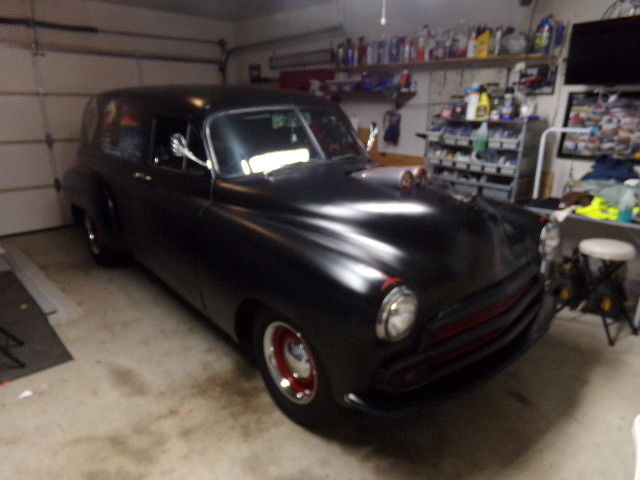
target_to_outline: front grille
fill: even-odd
[[[505,315],[512,309],[522,313],[536,296],[531,293],[535,291],[536,282],[531,280],[517,291],[501,301],[470,316],[464,318],[433,331],[430,335],[430,349],[439,352],[432,360],[432,364],[437,367],[441,367],[463,356],[471,353],[494,341],[507,332],[509,328],[521,320],[521,315],[516,316],[508,321],[500,321],[501,316]],[[473,333],[476,329],[481,330],[480,335]],[[460,343],[460,338],[465,339],[464,343]],[[468,332],[473,335],[464,335]]]
[[[413,389],[434,381],[463,368],[502,348],[514,339],[537,316],[542,302],[543,286],[538,276],[528,276],[524,278],[510,279],[501,290],[503,298],[499,302],[489,300],[496,295],[495,289],[491,289],[450,308],[439,316],[425,333],[419,349],[421,353],[395,362],[383,370],[376,383],[385,390],[404,391]]]

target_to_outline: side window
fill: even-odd
[[[102,110],[101,115],[101,128],[99,136],[100,147],[103,152],[115,157],[128,161],[135,162],[139,161],[142,155],[142,149],[144,142],[144,132],[142,124],[140,111],[133,105],[127,101],[114,99],[109,101]]]
[[[99,118],[96,101],[95,97],[90,98],[85,107],[83,114],[81,130],[81,143],[88,145],[94,143]]]
[[[179,133],[185,136],[189,149],[193,152],[195,156],[201,159],[205,159],[205,154],[202,141],[199,134],[195,128],[185,120],[167,117],[156,117],[154,123],[154,134],[152,154],[151,159],[153,164],[157,166],[177,170],[185,170],[193,172],[207,171],[205,168],[188,159],[180,157],[176,157],[171,151],[170,140],[171,135]]]

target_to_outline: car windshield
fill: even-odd
[[[362,150],[343,116],[339,112],[326,108],[269,109],[227,113],[214,118],[209,124],[208,132],[215,155],[219,172],[224,178],[270,172],[294,164],[319,162],[350,158],[358,158],[363,154]]]

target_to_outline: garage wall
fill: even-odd
[[[0,235],[59,226],[70,221],[68,209],[63,205],[53,184],[75,160],[82,110],[90,95],[106,89],[129,86],[177,83],[221,83],[217,64],[175,60],[179,58],[220,59],[220,50],[216,45],[129,37],[114,35],[80,34],[37,29],[37,39],[42,48],[35,57],[30,46],[33,41],[33,30],[26,28],[0,25],[0,172]],[[36,20],[94,26],[100,28],[214,40],[224,38],[231,43],[233,32],[231,23],[83,0],[39,0],[34,2]],[[1,0],[0,16],[16,18],[30,16],[29,2],[21,0]],[[50,150],[44,140],[47,131],[52,137],[53,145]],[[158,56],[176,57],[171,61],[148,58]],[[85,54],[50,50],[80,50]]]
[[[238,82],[248,82],[248,64],[261,64],[263,75],[277,77],[279,73],[268,70],[268,57],[271,55],[333,47],[347,35],[354,39],[363,34],[370,38],[378,39],[382,35],[389,37],[415,31],[425,23],[438,30],[456,27],[462,21],[467,24],[512,25],[525,32],[531,24],[534,29],[542,17],[552,12],[558,20],[571,23],[600,19],[610,2],[601,0],[540,0],[527,7],[520,7],[518,0],[485,0],[478,2],[463,0],[388,0],[388,23],[386,27],[379,26],[380,3],[367,0],[336,0],[330,6],[316,7],[239,22],[235,26],[235,34],[239,45],[341,24],[346,32],[343,36],[310,41],[238,55],[232,62]],[[402,117],[402,133],[398,147],[382,144],[383,151],[419,156],[424,154],[424,141],[413,135],[426,129],[427,123],[425,110],[438,111],[441,107],[440,102],[448,102],[451,94],[458,94],[473,81],[486,82],[495,81],[505,85],[506,69],[473,70],[462,71],[413,72],[418,88],[418,94],[400,110]],[[554,96],[538,96],[538,113],[552,125],[561,125],[564,118],[567,96],[570,91],[589,90],[586,86],[563,87],[566,50],[566,44],[560,62],[559,78]],[[358,118],[362,127],[373,121],[381,123],[385,112],[391,108],[389,103],[347,101],[341,105],[349,116]],[[555,158],[556,144],[548,147],[547,168],[556,172],[553,193],[558,196],[567,177],[570,161]],[[588,169],[590,162],[576,161],[574,165],[576,176]]]

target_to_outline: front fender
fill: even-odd
[[[379,307],[386,292],[381,290],[386,278],[384,273],[343,254],[323,240],[314,237],[315,233],[251,211],[214,204],[203,212],[202,218],[204,235],[210,242],[210,248],[206,248],[200,262],[200,269],[206,313],[231,336],[236,338],[235,317],[238,307],[245,298],[254,299],[295,320],[320,355],[338,398],[360,386],[366,386],[370,380],[369,372],[361,368],[363,364],[370,365],[372,373],[377,359],[406,347],[404,343],[382,345],[375,336],[375,322]]]

